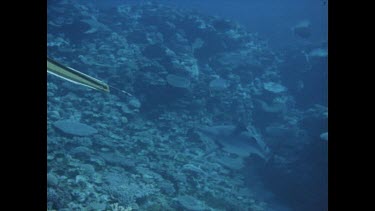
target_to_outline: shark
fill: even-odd
[[[268,148],[264,142],[261,139],[258,134],[244,127],[233,125],[215,125],[213,126],[205,126],[197,128],[198,133],[212,140],[221,147],[221,149],[229,153],[231,153],[243,158],[247,157],[251,155],[255,155],[267,161],[270,153]]]

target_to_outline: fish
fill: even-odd
[[[217,144],[225,151],[236,155],[242,158],[244,158],[254,154],[265,160],[268,158],[269,150],[265,143],[256,135],[250,131],[243,127],[234,125],[217,125],[215,126],[205,126],[197,128],[198,133],[202,134],[212,140]]]
[[[59,77],[65,80],[84,86],[97,90],[99,90],[105,92],[110,92],[109,87],[107,84],[97,79],[83,73],[72,68],[63,65],[53,60],[47,56],[47,72],[51,74]]]
[[[229,82],[227,80],[220,78],[216,78],[218,79],[215,79],[211,81],[210,80],[209,86],[211,92],[211,90],[214,91],[222,91],[228,88],[229,86]]]
[[[73,83],[88,87],[97,90],[109,93],[110,91],[109,86],[113,89],[129,96],[133,95],[121,89],[117,88],[113,86],[110,86],[104,82],[83,73],[70,67],[65,66],[52,59],[47,56],[47,73],[49,73],[63,79]]]
[[[306,39],[310,37],[311,35],[311,31],[310,22],[306,20],[300,22],[292,28],[292,30],[296,36],[298,36],[304,39]]]
[[[305,57],[307,62],[310,63],[310,58],[324,58],[328,57],[328,50],[325,48],[316,48],[312,50],[307,53],[304,51],[301,52],[305,55]]]
[[[57,129],[65,134],[71,135],[74,136],[89,136],[97,133],[98,131],[94,128],[86,124],[78,122],[73,120],[66,119],[64,120],[60,120],[53,123],[53,126],[57,128]]]
[[[328,132],[323,132],[325,133],[320,134],[320,139],[324,141],[327,141],[328,143]]]

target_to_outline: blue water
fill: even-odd
[[[110,85],[110,93],[101,92],[48,74],[47,87],[47,172],[47,210],[248,210],[313,211],[328,210],[328,8],[326,1],[316,0],[204,0],[123,1],[119,0],[96,1],[49,0],[47,7],[47,56],[62,64],[71,67]]]

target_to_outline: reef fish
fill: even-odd
[[[300,22],[292,28],[292,30],[294,33],[296,35],[302,38],[306,39],[310,37],[311,35],[311,31],[310,22],[305,20]]]
[[[237,126],[233,125],[220,125],[218,126],[206,126],[198,128],[198,131],[205,136],[214,141],[219,145],[220,145],[223,150],[230,153],[235,154],[241,157],[246,157],[252,154],[258,155],[260,158],[266,159],[269,151],[267,147],[263,141],[250,131],[245,128],[241,128]]]
[[[105,83],[99,80],[87,75],[72,68],[63,65],[55,61],[48,57],[47,58],[47,72],[68,81],[84,86],[94,89],[106,92],[109,92],[109,86]]]
[[[315,49],[314,49],[307,53],[303,51],[304,54],[306,58],[307,62],[310,62],[310,58],[324,58],[328,57],[328,50],[324,48],[317,48]]]

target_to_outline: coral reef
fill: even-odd
[[[244,159],[252,159],[247,151],[244,157],[239,157],[241,147],[250,148],[246,142],[232,151],[228,142],[212,142],[198,135],[198,128],[205,126],[209,128],[237,123],[245,126],[248,137],[243,138],[242,132],[233,136],[262,143],[256,150],[270,152],[284,164],[289,162],[296,150],[288,148],[303,132],[298,125],[304,120],[315,117],[323,109],[319,107],[304,113],[293,108],[293,101],[286,88],[280,82],[279,66],[282,61],[257,34],[248,32],[241,26],[231,21],[152,3],[125,5],[109,10],[100,11],[90,4],[83,5],[71,0],[66,0],[57,5],[48,5],[48,34],[47,38],[48,54],[55,59],[105,81],[116,88],[130,92],[133,96],[124,95],[114,89],[111,94],[94,92],[48,76],[47,90],[48,170],[47,208],[59,210],[256,210],[268,210],[268,203],[257,197],[254,189],[244,187],[244,177],[240,172],[246,163]],[[263,122],[267,114],[274,120],[273,124]],[[288,140],[288,144],[280,144],[279,135]]]

